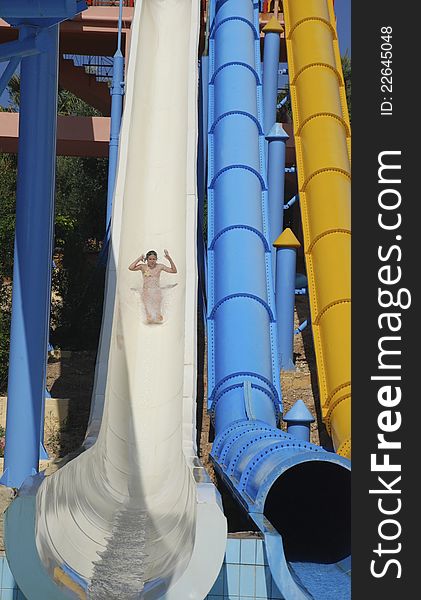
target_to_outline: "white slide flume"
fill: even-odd
[[[222,565],[226,541],[226,524],[218,493],[197,458],[195,435],[196,347],[196,303],[197,291],[196,240],[197,50],[199,26],[199,0],[145,0],[136,2],[127,79],[113,217],[102,332],[103,342],[111,332],[109,351],[105,341],[100,352],[94,393],[95,407],[88,449],[41,483],[36,496],[35,538],[37,551],[46,571],[68,597],[91,598],[204,600]],[[162,252],[168,249],[177,267],[177,274],[161,274],[163,323],[147,324],[141,293],[143,283],[141,271],[131,272],[127,266],[149,249],[157,250],[159,262],[169,265]],[[30,593],[18,582],[29,600],[36,597]]]

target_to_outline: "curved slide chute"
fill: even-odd
[[[195,245],[196,223],[197,50],[200,3],[189,0],[144,0],[136,3],[115,197],[105,305],[93,411],[85,451],[52,475],[29,478],[7,512],[5,530],[8,560],[21,591],[29,598],[57,599],[72,598],[126,598],[203,600],[221,569],[226,543],[226,524],[218,494],[196,456],[195,435],[196,267]],[[163,248],[169,248],[178,268],[177,275],[162,274],[164,322],[158,325],[147,325],[140,296],[141,274],[127,268],[141,253],[152,248],[162,255]]]

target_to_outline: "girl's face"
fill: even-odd
[[[156,265],[157,261],[157,257],[153,254],[152,254],[147,257],[147,264],[149,268],[154,268]]]

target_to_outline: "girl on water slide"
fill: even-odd
[[[162,297],[162,293],[159,280],[162,271],[169,273],[177,273],[177,268],[168,252],[168,250],[164,249],[164,256],[170,262],[170,267],[157,262],[157,253],[153,250],[148,251],[146,255],[143,254],[127,267],[132,271],[141,271],[143,276],[143,282],[142,299],[145,307],[147,323],[162,323],[163,319],[161,309]]]

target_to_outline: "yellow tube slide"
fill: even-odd
[[[332,0],[283,0],[286,30],[288,62],[296,148],[298,180],[313,331],[323,418],[331,436],[336,452],[349,458],[351,453],[351,237],[350,128]]]

